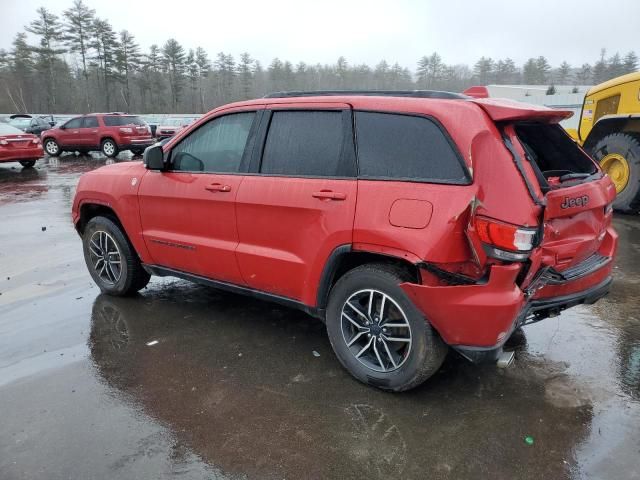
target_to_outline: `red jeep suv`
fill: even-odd
[[[81,176],[73,206],[73,221],[83,240],[84,255],[90,274],[103,292],[122,296],[143,289],[151,275],[172,276],[297,307],[325,321],[332,347],[343,366],[360,381],[386,390],[401,391],[417,386],[439,369],[449,346],[473,362],[512,360],[501,348],[518,327],[550,317],[571,306],[592,303],[608,293],[618,238],[612,227],[613,183],[557,123],[572,113],[508,101],[472,98],[445,92],[416,91],[410,92],[287,92],[217,108],[161,146],[146,149],[144,161],[108,165]]]
[[[147,124],[137,116],[115,113],[97,113],[76,117],[57,127],[44,131],[41,136],[44,149],[48,155],[57,156],[64,151],[77,151],[84,153],[91,151],[100,151],[108,157],[116,157],[121,150],[128,150],[137,155],[142,154],[145,148],[155,143]]]

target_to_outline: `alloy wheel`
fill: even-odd
[[[383,292],[372,289],[358,291],[352,294],[343,305],[341,312],[341,328],[344,341],[348,349],[359,362],[368,368],[377,372],[391,372],[401,367],[408,359],[412,344],[412,332],[406,314],[395,300]]]
[[[91,262],[95,272],[102,281],[109,285],[113,285],[118,282],[122,274],[122,257],[118,245],[112,236],[108,233],[99,229],[91,236],[89,244],[89,250]]]
[[[114,154],[115,150],[115,146],[112,142],[108,141],[105,141],[103,145],[103,153],[108,156],[110,156]]]
[[[50,140],[46,142],[45,148],[48,154],[53,155],[57,153],[59,148],[55,141]]]

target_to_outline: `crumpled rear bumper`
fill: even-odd
[[[519,326],[546,318],[574,305],[594,303],[608,293],[610,288],[612,261],[574,281],[556,285],[549,285],[540,290],[552,295],[542,297],[533,293],[529,298],[515,283],[521,268],[519,264],[492,266],[488,280],[482,284],[447,286],[435,286],[406,283],[400,285],[441,336],[444,341],[470,360],[476,362],[489,362],[497,359],[502,350],[502,346]]]

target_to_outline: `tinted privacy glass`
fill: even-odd
[[[81,118],[76,118],[71,120],[65,124],[65,128],[69,129],[72,128],[80,128],[82,124],[82,120],[84,120],[80,117]]]
[[[273,113],[264,150],[261,167],[261,172],[267,174],[278,174],[294,176],[322,176],[337,177],[353,175],[353,167],[342,161],[343,129],[341,111],[278,111]]]
[[[84,128],[93,128],[98,127],[98,121],[96,117],[85,117],[84,120],[84,125],[83,123]]]
[[[589,157],[575,144],[562,127],[556,124],[551,125],[538,123],[516,125],[515,130],[529,158],[536,163],[539,168],[547,177],[572,173],[595,173],[596,167]]]
[[[182,140],[172,151],[171,155],[173,170],[186,171],[220,172],[239,172],[242,159],[256,112],[247,112],[228,115],[215,119],[202,126]]]
[[[452,182],[461,183],[467,180],[464,170],[452,146],[438,126],[427,118],[403,115],[365,112],[356,112],[356,131],[359,171],[360,177],[381,178],[392,178],[414,180]]]
[[[105,126],[116,126],[137,125],[141,125],[141,126],[145,125],[144,121],[139,118],[140,117],[134,116],[104,116],[103,119]]]

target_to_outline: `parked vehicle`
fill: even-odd
[[[108,157],[116,157],[121,150],[129,150],[135,154],[141,154],[147,146],[152,145],[155,141],[151,135],[148,125],[136,116],[118,113],[96,113],[76,117],[55,128],[45,131],[42,135],[42,142],[47,155],[57,156],[66,151],[78,151],[83,153],[90,151],[100,151]]]
[[[161,122],[157,127],[155,133],[157,139],[161,140],[165,138],[168,138],[173,136],[191,123],[188,119],[180,118],[169,118],[161,121]]]
[[[9,124],[23,131],[24,132],[34,134],[39,136],[42,132],[51,128],[52,126],[50,122],[44,117],[39,117],[26,114],[14,114],[9,117]]]
[[[81,176],[72,208],[73,223],[81,236],[87,268],[101,290],[112,295],[129,295],[145,287],[151,275],[172,276],[293,306],[325,321],[331,345],[343,366],[360,381],[390,391],[413,389],[438,370],[450,346],[470,361],[510,362],[502,347],[516,329],[578,304],[595,302],[609,291],[618,237],[611,225],[615,185],[557,123],[572,113],[505,101],[481,100],[444,92],[292,92],[219,107],[165,143],[145,150],[144,163],[112,164]]]
[[[0,163],[11,162],[18,162],[25,168],[31,168],[35,165],[36,161],[44,155],[43,148],[38,136],[27,133],[9,124],[0,123]]]
[[[156,135],[157,126],[162,122],[161,118],[156,116],[143,116],[140,118],[144,121],[149,125],[151,134],[155,137]]]

